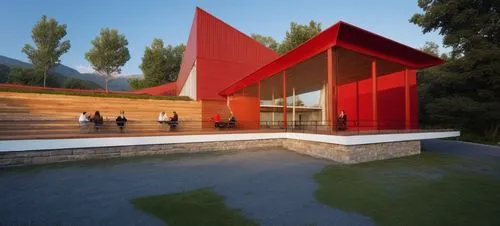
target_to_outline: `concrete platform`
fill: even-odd
[[[347,136],[281,132],[277,133],[236,133],[165,136],[131,137],[87,138],[64,139],[20,140],[0,141],[0,166],[9,166],[38,164],[95,159],[150,155],[166,155],[176,153],[189,153],[232,150],[242,150],[269,147],[282,147],[286,149],[315,157],[327,159],[346,164],[358,163],[412,155],[420,153],[420,140],[460,136],[460,131],[448,131],[446,132],[425,132],[386,134],[360,135]]]

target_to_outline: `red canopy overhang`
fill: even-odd
[[[266,78],[285,70],[314,56],[332,47],[336,46],[381,59],[393,62],[398,63],[412,69],[420,69],[442,64],[443,60],[439,58],[425,53],[421,51],[381,36],[344,22],[340,21],[297,47],[238,81],[222,91],[219,95],[226,96]]]

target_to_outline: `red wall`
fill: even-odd
[[[244,129],[260,129],[260,99],[257,97],[238,96],[234,96],[230,97],[229,106],[238,123],[238,127]]]
[[[219,114],[222,120],[226,121],[229,119],[230,115],[230,111],[227,105],[227,104],[226,100],[203,100],[201,101],[202,107],[202,127],[205,128],[213,128],[214,124],[212,120],[212,118],[215,114]]]
[[[405,100],[404,71],[395,73],[379,76],[377,80],[378,100],[378,121],[379,129],[405,129]],[[348,127],[353,128],[359,127],[362,130],[373,129],[372,79],[366,79],[360,81],[339,86],[338,93],[337,107],[338,111],[344,110],[348,116]],[[411,128],[418,128],[418,101],[416,87],[416,70],[410,70],[408,75],[410,87],[410,110]]]

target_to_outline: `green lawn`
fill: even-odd
[[[236,225],[240,226],[251,225],[258,225],[254,222],[245,218],[239,210],[231,209],[226,206],[223,198],[207,188],[177,193],[137,198],[131,201],[136,208],[159,218],[170,226],[178,226],[197,225],[212,226]]]
[[[317,200],[333,207],[352,212],[356,212],[372,218],[377,225],[479,225],[500,225],[500,159],[489,159],[484,161],[460,159],[451,156],[425,153],[418,156],[347,166],[328,166],[314,176],[320,186],[315,194]]]

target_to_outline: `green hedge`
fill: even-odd
[[[63,95],[81,96],[100,97],[121,98],[140,99],[144,99],[167,100],[173,100],[190,101],[191,99],[186,96],[155,96],[140,94],[113,93],[88,92],[69,91],[53,90],[30,89],[14,87],[0,87],[0,92],[7,92],[30,93],[48,94]]]

